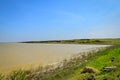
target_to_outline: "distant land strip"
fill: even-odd
[[[78,39],[64,40],[55,40],[41,41],[29,41],[19,42],[22,43],[53,43],[66,44],[110,44],[117,45],[115,44],[120,45],[120,38],[101,38],[99,39]]]

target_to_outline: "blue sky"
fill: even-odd
[[[91,38],[120,38],[120,0],[0,0],[0,42],[14,42],[23,41],[42,40],[49,40],[68,39],[72,39]]]

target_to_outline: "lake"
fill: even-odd
[[[8,70],[7,71],[16,69],[22,67],[27,67],[33,65],[44,65],[51,64],[57,62],[58,62],[73,55],[85,52],[87,52],[101,48],[109,46],[110,45],[88,45],[72,44],[49,44],[33,43],[35,44],[31,43],[0,43],[0,71],[4,71]]]

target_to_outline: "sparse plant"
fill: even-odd
[[[0,74],[0,80],[3,80],[5,76],[1,73]]]
[[[19,71],[15,71],[11,72],[10,77],[9,75],[9,80],[25,80],[26,74],[26,72],[22,70],[17,70]]]

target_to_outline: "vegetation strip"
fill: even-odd
[[[110,45],[111,44],[116,45],[120,45],[120,38],[107,38],[103,39],[80,39],[66,40],[56,40],[42,41],[31,41],[21,42],[24,43],[56,43],[59,44],[57,43],[61,44],[59,43],[64,44],[106,44]]]

